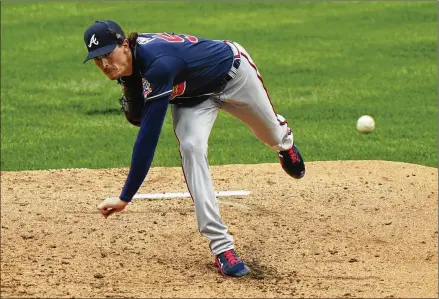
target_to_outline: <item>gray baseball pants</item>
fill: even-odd
[[[223,92],[213,95],[209,99],[194,107],[181,107],[172,104],[172,113],[174,130],[179,142],[179,148],[182,160],[182,166],[188,188],[194,202],[199,232],[210,240],[210,248],[213,254],[217,255],[227,250],[234,248],[233,238],[228,232],[227,226],[222,222],[207,159],[208,145],[208,139],[212,128],[220,109],[226,111],[246,124],[259,140],[276,151],[287,150],[293,146],[293,135],[282,116],[275,113],[259,74],[250,56],[240,44],[233,43],[239,49],[241,57],[241,63],[235,78],[229,82]]]

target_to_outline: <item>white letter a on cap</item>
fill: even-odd
[[[95,34],[93,34],[90,40],[88,47],[91,48],[93,44],[96,45],[100,44],[99,43],[95,37]]]

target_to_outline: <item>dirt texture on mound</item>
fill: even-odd
[[[219,197],[221,215],[234,237],[237,251],[252,270],[251,275],[241,279],[227,279],[218,273],[206,239],[198,233],[193,204],[191,198],[154,200],[136,199],[122,212],[105,219],[98,213],[96,206],[105,197],[118,196],[129,169],[88,170],[84,169],[11,172],[1,172],[1,297],[73,298],[102,297],[204,297],[261,297],[376,297],[438,297],[438,169],[413,164],[379,161],[333,161],[307,163],[307,175],[301,180],[293,180],[276,164],[211,166],[215,190],[249,190],[250,196]],[[153,168],[138,193],[186,192],[187,188],[180,168]]]

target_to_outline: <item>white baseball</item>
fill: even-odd
[[[365,133],[369,133],[375,130],[375,122],[373,118],[371,116],[367,115],[362,115],[357,121],[357,128],[358,132]]]

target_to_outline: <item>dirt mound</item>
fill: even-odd
[[[206,240],[197,231],[192,199],[153,200],[137,199],[124,212],[105,219],[98,214],[96,206],[104,197],[118,195],[126,177],[128,169],[89,170],[85,169],[9,172],[1,172],[1,297],[186,297],[376,297],[438,297],[438,230],[438,168],[402,163],[375,161],[308,162],[306,177],[301,180],[291,179],[275,164],[211,166],[216,190],[250,190],[250,196],[219,198],[222,217],[234,236],[237,250],[252,270],[252,275],[242,279],[228,279],[218,275]],[[180,168],[153,168],[139,193],[174,192],[187,192]]]

